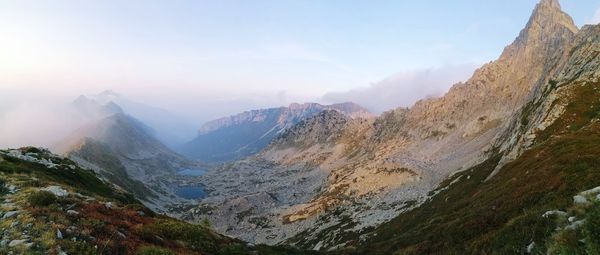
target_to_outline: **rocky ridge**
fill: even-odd
[[[337,111],[351,118],[370,118],[374,116],[361,106],[351,103],[345,103],[329,105],[322,105],[315,103],[295,104],[284,107],[247,111],[233,116],[223,118],[208,122],[201,127],[196,138],[183,146],[180,151],[186,156],[206,162],[219,162],[230,161],[243,158],[257,153],[264,148],[277,136],[300,121],[315,115],[324,110],[332,110]]]

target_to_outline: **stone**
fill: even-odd
[[[69,193],[66,190],[59,186],[51,186],[41,189],[47,191],[48,191],[54,194],[55,196],[60,197],[64,197],[68,196]]]
[[[573,197],[574,203],[577,204],[584,204],[588,203],[588,201],[585,197],[580,195],[577,195]]]
[[[62,239],[63,238],[63,234],[62,233],[58,228],[56,234],[57,239]]]
[[[553,215],[562,216],[568,215],[566,214],[568,213],[558,210],[551,210],[553,211],[548,211],[543,214],[542,217],[546,218]]]
[[[527,247],[526,250],[528,254],[532,254],[531,253],[535,247],[535,242],[531,242]]]
[[[585,196],[595,195],[600,193],[600,187],[595,187],[595,188],[581,192],[580,195]]]
[[[17,216],[19,213],[19,211],[8,211],[10,212],[6,212],[3,216],[2,218],[5,219],[11,218]]]
[[[79,215],[79,212],[74,210],[67,210],[66,213],[71,216],[75,216]]]
[[[19,239],[21,240],[15,240],[9,241],[11,242],[7,245],[10,247],[14,247],[20,245],[27,245],[28,240],[24,239]]]

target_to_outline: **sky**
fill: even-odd
[[[440,95],[454,83],[468,78],[475,68],[498,57],[504,47],[510,43],[524,26],[537,0],[444,1],[346,0],[240,0],[196,1],[132,0],[126,1],[0,0],[0,118],[16,107],[27,108],[42,102],[68,102],[81,94],[93,94],[110,89],[132,100],[172,111],[191,120],[198,125],[205,121],[249,109],[271,107],[310,101],[329,103],[348,100],[361,91],[368,91],[374,96],[362,97],[361,103],[376,113],[402,106],[409,106],[422,97]],[[600,0],[561,0],[562,8],[573,17],[577,25],[600,22]],[[399,96],[387,96],[382,89],[403,91]]]

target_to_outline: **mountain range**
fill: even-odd
[[[344,103],[329,105],[323,105],[315,103],[307,103],[303,104],[292,104],[287,107],[281,107],[248,111],[235,115],[218,119],[205,123],[200,129],[196,138],[182,146],[181,151],[183,155],[205,162],[225,162],[240,159],[254,154],[262,150],[277,136],[300,121],[313,116],[325,110],[336,110],[352,118],[369,118],[373,116],[368,110],[354,103]]]
[[[249,111],[205,123],[190,142],[167,135],[179,132],[157,122],[179,123],[165,112],[129,101],[110,90],[94,96],[82,96],[73,101],[73,107],[93,120],[51,148],[67,158],[36,148],[0,151],[0,193],[4,208],[33,217],[40,231],[19,222],[30,217],[20,217],[16,226],[20,233],[4,232],[0,251],[11,251],[13,241],[23,241],[13,246],[23,250],[43,248],[61,254],[62,248],[75,252],[77,242],[57,241],[67,235],[93,244],[105,241],[110,250],[104,254],[156,249],[148,254],[266,254],[600,254],[600,84],[600,25],[588,25],[578,28],[556,0],[540,0],[524,28],[497,59],[482,66],[467,81],[456,84],[442,97],[422,99],[409,108],[397,108],[377,116],[355,103],[325,105],[309,103]],[[200,188],[206,196],[195,199],[180,198],[175,191],[182,187]],[[0,224],[4,229],[14,224],[12,213],[3,213]],[[55,219],[50,227],[40,228],[48,219],[39,217],[39,212],[49,212]],[[105,220],[105,226],[81,219],[80,213],[88,218]],[[184,175],[182,170],[197,171],[202,174]],[[155,211],[169,216],[154,215]]]

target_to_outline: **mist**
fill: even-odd
[[[379,113],[399,107],[410,106],[419,99],[443,95],[456,82],[466,80],[472,73],[476,65],[460,65],[401,72],[388,78],[364,87],[338,92],[329,92],[321,95],[296,93],[285,90],[266,90],[224,91],[198,86],[152,84],[147,86],[130,85],[103,86],[99,84],[84,85],[28,86],[0,86],[0,148],[11,148],[31,145],[35,146],[50,147],[79,128],[104,116],[73,107],[72,102],[81,95],[85,95],[101,104],[113,102],[120,106],[125,113],[138,119],[153,129],[156,137],[168,146],[173,148],[193,139],[201,125],[207,121],[253,109],[287,106],[291,103],[316,102],[323,103],[356,102],[375,113]]]
[[[235,114],[252,109],[285,106],[294,102],[315,101],[316,97],[288,96],[291,94],[283,90],[277,91],[262,91],[230,93],[210,91],[201,87],[187,87],[182,85],[148,86],[147,91],[135,86],[122,85],[118,86],[68,85],[44,86],[40,85],[18,86],[0,85],[0,148],[14,148],[26,146],[37,146],[49,148],[61,141],[81,127],[108,116],[108,114],[75,106],[73,102],[82,95],[100,105],[112,102],[120,106],[125,113],[141,121],[152,129],[155,136],[169,147],[173,148],[191,140],[197,135],[197,131],[203,123],[218,118]]]
[[[65,104],[55,104],[48,102],[21,102],[11,107],[5,108],[0,114],[0,148],[14,148],[26,146],[50,147],[73,132],[77,129],[101,117],[99,116],[87,116],[80,114]]]
[[[464,81],[472,75],[477,65],[473,64],[467,65],[452,65],[436,68],[431,68],[402,72],[366,87],[340,92],[331,92],[324,95],[321,100],[328,102],[336,102],[349,101],[357,103],[376,113],[379,113],[400,107],[409,107],[419,100],[425,98],[442,96],[454,84],[460,81]]]

